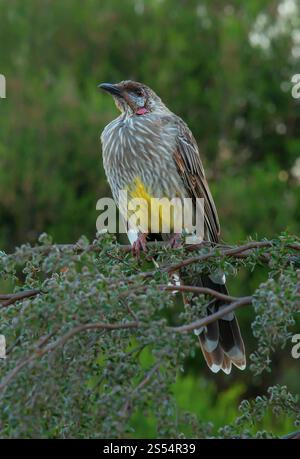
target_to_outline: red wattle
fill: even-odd
[[[142,107],[140,108],[136,111],[137,116],[138,115],[143,115],[149,112],[148,111],[145,107]]]

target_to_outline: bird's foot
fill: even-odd
[[[182,245],[181,240],[181,233],[175,233],[171,235],[169,242],[171,248],[177,248],[181,246]]]
[[[132,255],[137,258],[139,258],[141,250],[145,252],[147,252],[147,234],[145,233],[141,233],[138,237],[136,241],[133,242],[132,247]]]

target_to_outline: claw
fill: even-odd
[[[132,247],[132,255],[137,258],[140,258],[140,254],[141,250],[145,252],[147,252],[147,234],[145,233],[141,233],[136,241],[133,242]]]

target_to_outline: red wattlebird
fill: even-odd
[[[205,175],[197,144],[191,132],[183,120],[169,110],[153,90],[143,84],[132,81],[124,81],[117,84],[102,83],[100,87],[112,95],[121,114],[106,127],[102,134],[103,159],[105,171],[115,200],[119,205],[121,213],[125,216],[129,210],[121,204],[120,195],[122,190],[126,190],[131,198],[142,198],[147,202],[153,198],[181,199],[190,198],[192,202],[191,211],[194,212],[197,204],[197,198],[202,198],[204,202],[204,238],[214,243],[219,243],[220,227],[216,208]],[[245,351],[237,320],[233,311],[198,331],[199,342],[207,364],[214,373],[222,369],[227,375],[231,370],[232,364],[243,370],[246,365]],[[145,218],[145,224],[138,227],[129,227],[129,236],[135,252],[145,248],[151,230],[148,219]],[[211,288],[226,295],[225,276],[221,273],[209,273],[199,276],[196,285]],[[211,314],[224,306],[223,302],[214,298],[207,306],[207,313]],[[168,238],[172,239],[174,235],[170,234]]]

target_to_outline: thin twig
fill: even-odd
[[[159,368],[160,367],[160,363],[159,361],[156,365],[155,364],[151,370],[150,370],[146,376],[138,385],[134,390],[134,393],[136,393],[142,389],[142,388],[146,386],[154,374]]]

